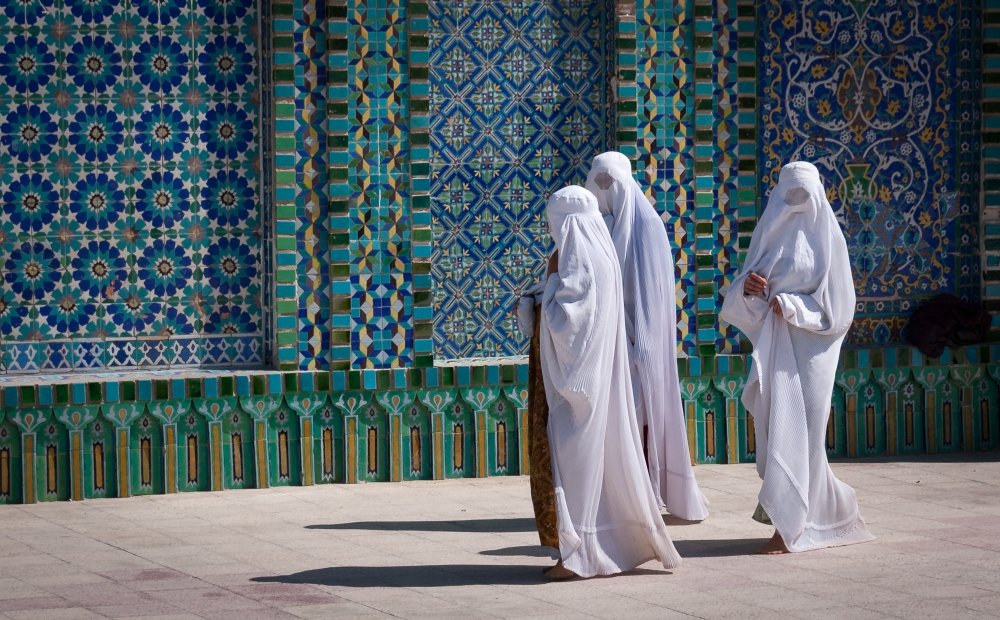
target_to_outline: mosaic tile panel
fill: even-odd
[[[300,284],[298,337],[299,369],[320,369],[329,367],[330,335],[330,278],[328,217],[328,170],[326,128],[326,81],[327,77],[326,32],[326,0],[302,0],[301,9],[296,11],[295,38],[295,113],[296,129],[295,152],[296,214],[300,224],[296,237],[296,249],[298,253],[297,278]]]
[[[119,0],[90,3],[32,2],[1,1],[0,78],[5,85],[0,100],[0,197],[5,225],[0,233],[0,319],[4,373],[120,368],[216,365],[257,365],[263,361],[259,119],[257,9],[250,0],[220,3],[210,0],[171,5],[139,4],[127,10]]]
[[[521,0],[501,3],[429,2],[429,40],[431,207],[434,225],[433,281],[434,351],[439,359],[500,356],[523,352],[525,343],[512,321],[510,309],[519,293],[540,278],[550,246],[542,215],[547,195],[565,184],[584,182],[592,157],[609,146],[612,121],[606,87],[607,79],[613,29],[612,3],[602,0],[586,2],[541,2]]]
[[[679,347],[686,354],[696,354],[698,335],[696,300],[698,296],[695,230],[695,59],[693,53],[695,41],[694,1],[688,0],[668,7],[652,2],[642,2],[637,13],[636,51],[637,114],[638,118],[636,153],[640,182],[646,186],[653,203],[664,219],[674,255],[677,296],[684,303],[678,304],[677,315]]]
[[[982,236],[980,224],[982,205],[981,195],[983,179],[981,169],[983,124],[982,96],[983,86],[983,0],[961,0],[959,11],[958,45],[959,52],[957,89],[960,108],[957,117],[958,186],[959,208],[962,215],[958,225],[958,238],[963,247],[960,257],[959,275],[956,289],[959,296],[965,299],[979,301],[982,297],[982,277],[981,252],[976,250]]]
[[[276,263],[274,232],[276,228],[275,219],[275,127],[276,123],[273,74],[274,62],[273,17],[273,3],[267,2],[259,7],[260,36],[259,71],[261,77],[260,100],[261,170],[260,183],[262,252],[261,264],[266,266],[261,295],[261,305],[265,313],[261,326],[263,345],[262,358],[273,363],[276,357],[274,347],[276,339],[275,329],[275,313],[276,303],[272,268]]]
[[[329,231],[330,187],[326,153],[336,144],[327,137],[328,98],[337,94],[328,90],[328,49],[336,38],[337,29],[328,27],[327,14],[338,14],[337,3],[320,3],[292,0],[271,4],[270,41],[274,49],[271,85],[273,92],[274,133],[272,165],[274,169],[273,213],[274,229],[274,363],[281,369],[328,368],[332,354],[330,265],[327,258],[331,236]]]
[[[731,277],[738,262],[740,204],[748,199],[739,193],[747,175],[739,175],[747,158],[739,125],[746,122],[745,111],[741,114],[738,64],[747,62],[745,50],[739,50],[739,31],[749,22],[744,14],[741,27],[737,2],[728,0],[690,0],[666,6],[652,2],[638,3],[634,53],[637,125],[633,139],[640,177],[647,183],[656,208],[662,213],[674,251],[679,304],[677,320],[680,353],[696,358],[739,351],[737,334],[719,324],[715,311],[719,288]],[[630,134],[620,132],[623,152],[631,149]]]
[[[352,236],[352,224],[349,216],[351,189],[347,183],[349,160],[348,144],[351,125],[348,119],[349,80],[348,69],[348,4],[346,0],[327,1],[326,44],[327,57],[326,132],[328,167],[327,175],[328,183],[329,217],[327,225],[329,234],[327,259],[330,265],[331,290],[330,295],[331,312],[329,357],[332,369],[345,369],[350,367],[351,353],[351,289],[348,279],[351,264],[349,243]]]
[[[883,344],[900,340],[900,330],[916,301],[946,292],[977,298],[978,266],[970,250],[978,246],[978,190],[973,131],[975,112],[976,17],[956,0],[928,3],[906,1],[863,3],[770,0],[759,5],[759,66],[761,199],[764,203],[782,162],[803,159],[815,162],[824,176],[828,194],[848,239],[859,300],[858,313],[850,342]]]
[[[433,323],[433,279],[431,273],[433,249],[433,224],[431,210],[430,124],[429,37],[430,21],[428,4],[408,3],[409,50],[410,152],[411,195],[410,199],[413,289],[413,367],[431,367],[434,363]]]
[[[758,122],[756,88],[757,67],[756,56],[756,0],[737,0],[737,76],[739,151],[739,159],[737,187],[737,222],[730,222],[730,228],[736,225],[737,231],[730,230],[730,234],[736,237],[736,257],[730,255],[729,270],[725,275],[727,281],[736,274],[731,270],[743,264],[758,214],[757,147]],[[749,346],[741,342],[731,347],[731,353],[749,353]]]
[[[696,196],[696,213],[702,205],[708,205],[711,211],[711,225],[696,224],[696,248],[699,289],[698,303],[699,355],[705,357],[721,352],[732,352],[738,345],[738,331],[730,326],[721,324],[715,311],[720,302],[719,290],[734,276],[739,267],[737,252],[738,231],[734,229],[738,221],[737,197],[739,158],[737,58],[738,33],[736,0],[715,0],[710,4],[711,14],[711,96],[711,156],[706,158],[697,157],[696,170],[703,167],[707,173],[706,160],[712,161],[711,196],[700,191]],[[704,9],[696,26],[696,61],[701,47],[698,43],[708,26]],[[699,109],[703,108],[705,97],[699,95],[698,74],[705,64],[696,62],[696,91]],[[699,175],[695,182],[700,189],[709,180]],[[703,132],[702,121],[696,120],[697,132]],[[711,268],[706,257],[711,257]]]
[[[349,3],[347,15],[348,124],[348,158],[350,289],[350,363],[352,368],[380,368],[406,366],[413,363],[413,316],[414,312],[410,198],[410,171],[407,2],[390,1],[383,4]]]
[[[982,15],[982,85],[982,131],[981,135],[982,175],[981,245],[982,295],[984,304],[994,315],[993,339],[1000,339],[1000,0],[984,0]]]
[[[162,370],[158,378],[104,375],[103,381],[33,385],[25,376],[0,379],[0,504],[291,485],[479,477],[526,474],[526,364],[320,372],[220,371],[197,378]],[[849,457],[988,450],[1000,448],[1000,344],[949,350],[940,360],[927,360],[907,347],[846,351],[837,378],[826,444],[830,456]],[[755,457],[753,420],[738,401],[747,369],[733,357],[717,356],[709,373],[690,373],[692,359],[681,360],[681,388],[692,453],[700,463],[752,462]]]

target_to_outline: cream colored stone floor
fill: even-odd
[[[671,573],[649,563],[633,574],[564,583],[544,583],[540,569],[551,562],[536,545],[526,478],[301,487],[0,507],[0,618],[333,618],[358,617],[453,618],[589,617],[628,618],[995,618],[1000,616],[1000,453],[891,461],[846,461],[833,464],[837,474],[856,488],[876,542],[782,557],[753,556],[752,552],[772,531],[750,519],[759,483],[753,465],[698,466],[695,472],[712,503],[710,519],[698,525],[672,525],[670,531],[686,562]]]

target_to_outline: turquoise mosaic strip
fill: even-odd
[[[522,364],[324,372],[260,372],[192,378],[143,378],[3,387],[0,391],[0,504],[255,487],[527,474],[527,365]],[[845,351],[834,394],[826,448],[835,457],[884,456],[997,449],[1000,444],[1000,345],[960,348],[937,360],[926,360],[906,349]],[[692,456],[700,463],[753,462],[755,455],[753,420],[739,402],[747,368],[741,357],[718,356],[703,368],[694,359],[682,364],[681,392]]]

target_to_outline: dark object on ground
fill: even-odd
[[[937,358],[942,354],[946,346],[961,346],[984,342],[988,336],[991,324],[990,314],[980,306],[962,300],[952,295],[944,294],[932,299],[917,309],[910,318],[904,332],[906,341],[917,348],[925,355],[931,358]]]

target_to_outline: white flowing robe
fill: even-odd
[[[826,197],[817,169],[807,162],[793,162],[783,167],[764,212],[755,229],[745,264],[725,295],[720,317],[740,329],[753,343],[752,363],[741,401],[755,419],[757,470],[763,481],[758,500],[790,551],[796,552],[873,540],[863,521],[854,490],[836,478],[826,456],[825,439],[840,348],[854,316],[855,293],[846,242]],[[745,279],[752,271],[766,278],[769,286],[762,296],[742,295]],[[777,299],[784,317],[777,316],[769,307],[770,300]]]
[[[610,152],[596,156],[585,186],[597,197],[599,207],[610,230],[622,273],[626,327],[637,420],[640,429],[647,427],[647,466],[654,493],[659,503],[675,516],[689,520],[703,520],[708,516],[707,501],[696,481],[692,467],[677,368],[676,305],[674,266],[670,244],[663,222],[633,177],[629,160],[622,153]]]
[[[581,187],[571,186],[554,193],[546,207],[550,230],[559,253],[558,272],[548,276],[541,306],[540,349],[549,414],[549,438],[555,490],[560,556],[565,567],[583,577],[612,574],[629,570],[657,557],[667,569],[681,562],[664,524],[642,463],[642,449],[634,414],[626,348],[620,273],[609,234],[600,216],[594,196]]]

